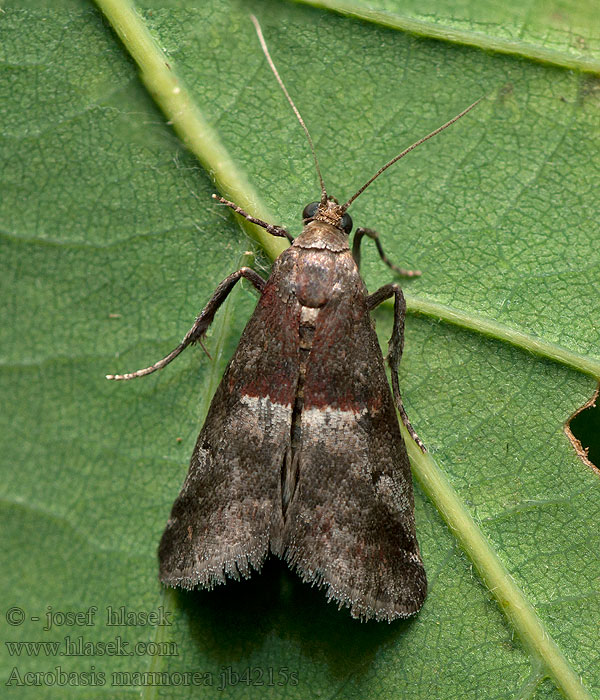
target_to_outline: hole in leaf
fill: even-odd
[[[600,385],[591,399],[574,413],[567,423],[565,430],[580,457],[590,466],[598,470],[600,469],[600,402],[597,403]]]

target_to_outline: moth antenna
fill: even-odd
[[[313,142],[307,127],[300,113],[288,92],[283,82],[271,57],[268,49],[259,23],[257,19],[254,15],[249,15],[254,25],[262,49],[273,73],[295,114],[307,137],[314,161],[319,179],[321,190],[321,203],[326,205],[327,199],[327,195],[320,169]]]
[[[421,144],[435,136],[453,124],[469,112],[480,103],[483,98],[483,96],[476,101],[460,113],[444,124],[416,142],[396,156],[379,169],[341,208],[344,213],[354,200],[380,175],[391,166]]]

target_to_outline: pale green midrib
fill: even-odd
[[[527,646],[543,664],[556,684],[568,698],[576,700],[593,700],[579,681],[575,673],[548,634],[533,608],[516,585],[457,496],[450,484],[429,455],[423,455],[412,441],[406,439],[416,476],[477,568]],[[123,42],[140,67],[144,82],[187,146],[199,159],[214,179],[222,193],[266,218],[268,214],[255,194],[205,121],[171,68],[166,68],[166,58],[129,2],[125,0],[96,0]],[[416,299],[411,300],[413,310],[444,318],[438,313],[446,307],[423,302],[416,309]],[[270,256],[274,257],[278,252],[272,244],[272,238],[259,229],[255,237],[265,241],[264,246]],[[475,323],[471,317],[462,318],[456,313],[447,320],[478,330],[481,323]]]
[[[598,59],[574,56],[558,50],[547,49],[537,44],[492,36],[479,32],[461,30],[448,26],[435,25],[431,22],[380,10],[370,9],[351,2],[345,2],[338,0],[295,0],[297,2],[319,8],[333,11],[343,15],[366,21],[389,28],[403,31],[425,37],[471,46],[488,51],[518,56],[528,59],[570,69],[598,74],[600,73],[600,63]]]
[[[497,601],[528,650],[543,667],[549,676],[566,697],[573,700],[593,700],[572,667],[550,635],[531,604],[514,581],[447,479],[430,455],[422,453],[401,424],[411,461],[413,472],[427,496],[435,505],[461,546],[474,564],[486,585]]]
[[[210,176],[221,195],[266,221],[274,219],[220,141],[217,134],[203,117],[184,85],[178,78],[171,61],[166,56],[145,25],[130,0],[96,0],[97,4],[109,21],[130,54],[138,64],[141,78],[150,93],[168,118],[169,122],[187,147],[199,160]],[[272,259],[286,247],[287,243],[266,233],[263,229],[244,220],[239,221],[251,237],[258,241]]]

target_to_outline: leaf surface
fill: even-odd
[[[416,523],[430,582],[430,595],[419,617],[405,623],[360,625],[275,561],[247,582],[231,582],[220,590],[188,594],[162,591],[156,579],[155,547],[181,483],[209,398],[255,302],[249,289],[236,289],[227,312],[219,314],[206,342],[214,361],[192,348],[161,374],[126,384],[107,383],[104,374],[147,366],[175,347],[220,280],[239,266],[240,255],[252,245],[227,212],[209,200],[215,185],[170,129],[138,77],[138,69],[97,9],[82,0],[64,0],[44,10],[39,3],[7,3],[0,19],[1,222],[3,315],[1,381],[8,409],[2,412],[2,601],[26,611],[23,625],[4,625],[6,641],[64,641],[66,636],[88,642],[171,643],[157,655],[140,646],[133,654],[59,657],[2,651],[2,678],[41,670],[105,673],[104,687],[17,686],[22,697],[130,697],[260,697],[558,698],[560,682],[515,631],[430,499],[416,486]],[[354,223],[378,229],[389,257],[402,266],[421,269],[422,277],[403,284],[413,310],[427,304],[454,310],[480,331],[486,321],[515,334],[515,346],[433,318],[409,315],[400,379],[411,420],[449,484],[589,695],[600,697],[598,475],[580,461],[562,430],[567,417],[594,392],[591,375],[599,365],[599,242],[597,214],[600,91],[597,77],[507,54],[487,53],[457,40],[441,41],[304,6],[258,0],[252,3],[146,3],[140,14],[237,167],[279,222],[298,234],[302,208],[319,193],[306,141],[264,61],[248,16],[258,15],[274,59],[313,136],[329,193],[346,199],[386,160],[485,94],[477,110],[387,172],[351,206]],[[138,611],[165,610],[171,625],[108,626],[107,606]],[[487,7],[466,8],[455,21],[485,27],[490,37],[505,35],[507,26]],[[48,605],[56,612],[97,610],[91,625],[43,626]],[[374,250],[363,253],[363,272],[370,290],[391,280]],[[550,25],[541,16],[534,35],[537,45],[556,48]],[[590,9],[586,53],[598,62],[598,31]],[[375,314],[383,344],[389,336],[391,313],[385,308]],[[519,348],[518,333],[539,340],[541,357]],[[552,345],[566,352],[563,365],[543,357]],[[437,24],[449,23],[443,5],[427,9]],[[117,672],[166,673],[168,677],[112,676]],[[256,269],[268,275],[268,260],[259,257]]]

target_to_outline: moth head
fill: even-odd
[[[302,213],[303,223],[305,224],[311,221],[323,221],[332,225],[347,234],[350,234],[353,224],[351,217],[344,210],[334,197],[327,197],[325,201],[317,202],[312,202],[305,207]]]

